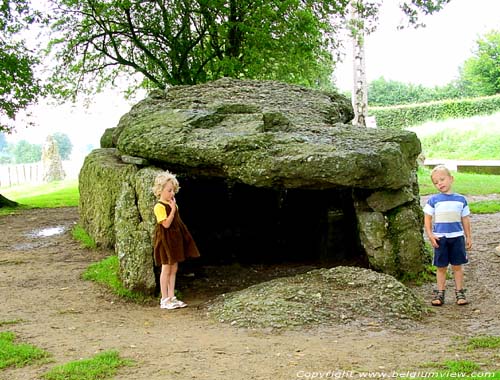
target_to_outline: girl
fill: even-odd
[[[160,304],[160,308],[170,310],[185,307],[188,305],[175,297],[175,285],[178,262],[182,262],[189,257],[199,257],[200,253],[190,233],[180,217],[176,203],[175,194],[180,190],[179,183],[174,174],[166,171],[157,175],[154,184],[153,191],[158,200],[154,207],[154,212],[157,223],[155,228],[154,243],[154,259],[157,266],[161,265],[160,286],[162,298]]]

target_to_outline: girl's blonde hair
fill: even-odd
[[[161,193],[168,182],[172,183],[174,193],[178,192],[180,188],[179,183],[175,175],[172,173],[168,171],[164,171],[164,172],[158,174],[155,179],[154,184],[152,188],[154,195],[158,198],[160,198]]]

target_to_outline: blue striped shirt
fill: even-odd
[[[452,238],[454,237],[463,236],[464,232],[461,220],[464,217],[470,215],[470,210],[466,198],[459,194],[444,194],[440,193],[431,196],[424,207],[424,213],[433,216],[433,230],[434,236]]]

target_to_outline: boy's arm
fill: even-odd
[[[439,247],[438,243],[436,242],[440,239],[434,235],[432,231],[432,215],[425,213],[424,216],[424,223],[425,231],[430,241],[431,245],[435,248]]]
[[[472,248],[472,242],[471,225],[470,218],[469,216],[466,216],[462,217],[462,224],[464,229],[465,239],[465,246],[468,250]]]

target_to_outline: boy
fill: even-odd
[[[437,290],[433,290],[433,298],[431,304],[435,306],[442,306],[445,301],[446,276],[448,265],[451,264],[454,275],[456,302],[460,306],[468,303],[466,299],[463,284],[464,274],[463,267],[468,261],[466,250],[472,249],[470,214],[469,206],[465,197],[452,191],[452,186],[454,179],[449,170],[444,165],[438,165],[431,171],[431,179],[434,185],[438,189],[439,193],[431,196],[424,207],[424,223],[426,233],[434,250],[434,258],[433,263],[437,268],[436,278],[437,282]]]

